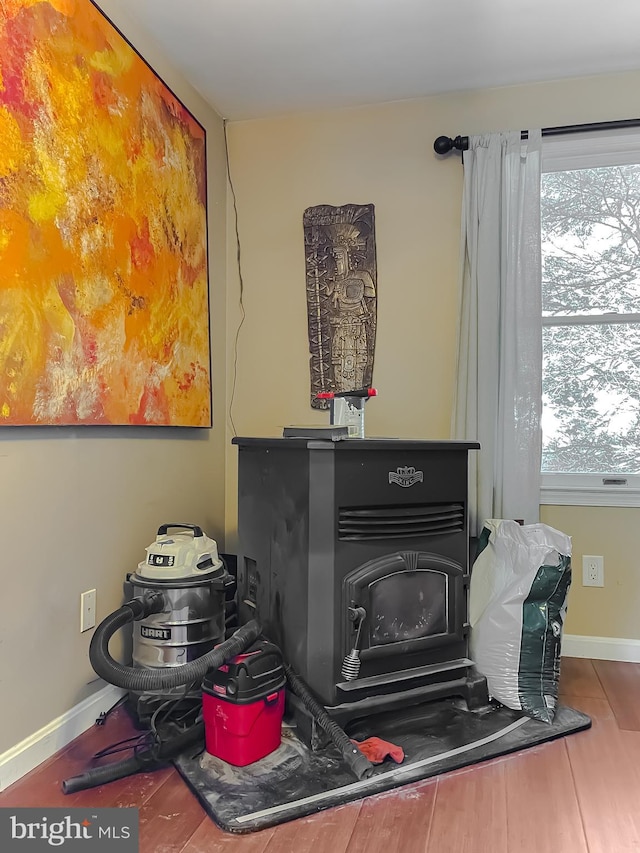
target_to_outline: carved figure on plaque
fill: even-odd
[[[339,207],[324,205],[308,208],[303,217],[306,257],[306,279],[311,377],[311,407],[327,409],[329,402],[315,398],[319,391],[339,392],[357,390],[372,384],[377,312],[375,239],[374,226],[374,206],[349,204]]]

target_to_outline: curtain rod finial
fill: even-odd
[[[468,136],[457,136],[453,139],[445,136],[439,136],[434,143],[434,151],[440,155],[446,155],[453,149],[461,151],[468,150]]]

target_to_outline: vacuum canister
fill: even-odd
[[[138,571],[127,578],[133,586],[133,596],[140,596],[151,591],[163,593],[164,609],[134,623],[133,648],[132,658],[135,666],[152,667],[165,667],[182,665],[203,655],[225,638],[225,590],[233,581],[219,557],[216,542],[208,537],[196,525],[167,524],[160,526],[155,542],[147,548],[147,559],[138,565]],[[168,532],[178,528],[179,532]]]
[[[284,709],[286,679],[280,649],[268,641],[258,641],[248,649],[205,677],[202,686],[203,715],[205,726],[205,746],[208,753],[236,766],[244,766],[267,756],[281,744],[281,727]]]
[[[199,526],[184,524],[166,524],[159,527],[155,542],[146,548],[147,558],[139,563],[137,572],[127,577],[134,598],[153,592],[162,594],[164,603],[161,610],[133,623],[132,660],[134,667],[155,668],[178,667],[204,655],[225,639],[225,590],[235,582],[219,556],[216,542],[205,535]],[[163,701],[189,695],[183,688],[130,692],[130,698],[139,719],[144,722]],[[193,697],[200,695],[194,688]]]

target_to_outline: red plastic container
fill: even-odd
[[[249,649],[206,677],[202,685],[203,715],[205,727],[205,748],[208,753],[236,766],[245,766],[259,760],[277,749],[281,742],[281,729],[285,700],[285,678],[280,651],[277,647],[261,640]]]
[[[203,694],[203,705],[205,728],[205,743],[207,752],[235,766],[245,766],[259,760],[277,749],[281,742],[281,725],[284,708],[284,689],[248,705],[241,706],[215,696]]]

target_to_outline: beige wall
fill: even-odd
[[[321,204],[375,203],[378,273],[378,331],[374,378],[380,396],[366,405],[366,434],[434,439],[448,437],[455,361],[459,216],[462,172],[458,155],[439,161],[431,147],[436,136],[624,118],[636,115],[640,73],[613,76],[506,88],[387,104],[375,107],[234,123],[229,128],[231,171],[237,196],[246,317],[239,333],[236,390],[232,413],[238,435],[280,435],[284,424],[327,422],[327,415],[310,409],[302,216],[305,207]],[[640,639],[638,561],[638,509],[546,508],[542,519],[573,537],[575,577],[570,599],[567,632]],[[606,588],[583,590],[579,572],[582,553],[605,555]],[[229,347],[240,321],[235,252],[229,227]],[[235,447],[228,450],[227,509],[228,542],[235,542]],[[229,383],[232,378],[234,353],[229,349]]]
[[[566,627],[568,633],[587,636],[640,639],[640,508],[633,508],[543,506],[540,520],[573,536],[573,579],[570,593]],[[582,582],[582,554],[604,555],[605,588],[583,587]]]
[[[214,383],[214,430],[87,428],[3,428],[0,432],[0,529],[2,533],[2,624],[0,630],[0,681],[3,701],[0,711],[0,754],[74,706],[105,683],[97,681],[87,658],[91,631],[79,634],[80,592],[96,587],[98,620],[121,605],[124,575],[134,570],[161,523],[174,521],[199,523],[224,545],[225,387],[225,220],[226,216],[224,152],[221,120],[167,63],[150,42],[126,19],[127,0],[103,0],[102,6],[208,130],[210,273]]]

